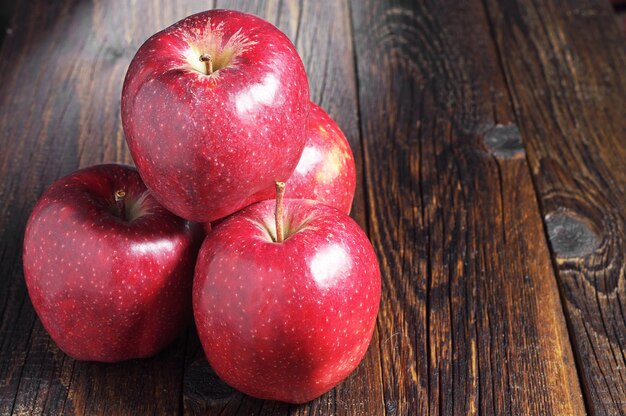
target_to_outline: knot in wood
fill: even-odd
[[[568,213],[562,212],[549,213],[546,217],[546,224],[548,232],[548,236],[553,250],[558,257],[565,258],[577,258],[587,256],[595,252],[600,246],[601,240],[591,228],[583,221]]]
[[[515,124],[502,125],[498,124],[485,132],[484,137],[485,144],[491,153],[496,157],[508,159],[513,157],[518,154],[522,153],[524,150],[520,132],[518,128]]]

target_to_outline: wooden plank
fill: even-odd
[[[493,31],[497,40],[499,55],[522,134],[551,244],[554,265],[558,270],[559,282],[585,393],[591,414],[626,414],[626,261],[626,104],[626,43],[609,4],[604,2],[578,0],[565,3],[560,1],[524,2],[487,2]]]
[[[387,414],[581,414],[585,411],[554,275],[531,178],[513,119],[513,112],[481,1],[384,2],[353,0],[352,6],[367,189],[370,234],[381,260],[384,278],[379,328],[385,402]]]

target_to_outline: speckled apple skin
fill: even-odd
[[[23,249],[24,274],[31,301],[43,325],[52,338],[65,353],[78,360],[113,362],[153,355],[170,343],[185,329],[191,319],[191,293],[194,268],[202,229],[170,213],[150,195],[135,169],[117,165],[100,165],[75,172],[55,182],[38,201],[27,223]],[[124,189],[128,203],[138,200],[145,215],[126,222],[116,215],[114,193]]]
[[[380,272],[374,251],[365,234],[352,219],[335,208],[308,200],[285,200],[285,214],[287,229],[298,230],[281,243],[274,243],[270,236],[275,230],[273,223],[274,201],[263,201],[234,214],[215,227],[201,248],[196,267],[193,292],[194,314],[199,336],[210,365],[225,382],[245,393],[260,398],[295,403],[307,402],[326,392],[350,374],[363,358],[371,339],[379,306],[381,287]]]
[[[122,119],[124,130],[133,159],[143,179],[158,201],[181,217],[200,222],[212,221],[223,217],[261,199],[254,194],[273,189],[275,181],[286,181],[296,166],[305,144],[309,97],[308,82],[303,64],[290,40],[272,24],[252,15],[226,10],[212,10],[188,17],[151,37],[140,48],[131,62],[125,79],[122,96]],[[229,39],[236,39],[240,49],[232,64],[208,76],[190,68],[191,44],[218,44],[224,46]]]
[[[345,136],[337,124],[322,108],[311,102],[307,132],[307,141],[303,153],[295,170],[288,180],[285,190],[285,197],[317,200],[349,214],[354,196],[356,185],[356,169],[353,154]]]
[[[307,140],[304,151],[296,168],[288,180],[285,190],[285,197],[295,199],[309,199],[318,201],[337,208],[347,214],[350,212],[356,189],[356,169],[353,155],[348,141],[336,122],[320,107],[311,101],[307,134]],[[276,189],[271,189],[259,195],[259,201],[274,198]],[[211,225],[207,223],[204,227],[208,235]],[[217,220],[214,224],[218,224],[221,220]]]

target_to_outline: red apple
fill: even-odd
[[[311,102],[307,132],[307,140],[304,150],[296,168],[287,182],[288,186],[285,192],[285,198],[292,198],[313,199],[335,207],[349,215],[354,196],[356,184],[356,171],[354,159],[350,146],[344,134],[336,123],[322,108]]]
[[[356,184],[356,169],[353,155],[348,141],[336,122],[320,107],[311,101],[307,134],[307,143],[297,166],[288,181],[288,188],[284,191],[287,198],[316,200],[337,208],[349,215],[354,196]],[[269,190],[262,194],[258,194],[260,200],[273,198],[274,190]],[[207,234],[211,227],[208,222],[205,226]],[[217,220],[214,225],[218,224],[221,220]]]
[[[374,251],[365,234],[351,218],[335,208],[309,200],[287,199],[284,205],[284,222],[274,218],[275,201],[268,200],[250,206],[226,219],[215,227],[201,248],[196,267],[193,292],[194,314],[200,339],[210,365],[225,382],[247,394],[260,398],[296,403],[309,401],[329,390],[353,371],[365,354],[373,332],[380,299],[381,284],[379,268]],[[280,241],[275,223],[283,227],[284,240]]]
[[[355,192],[356,182],[356,169],[353,155],[349,144],[344,134],[334,120],[320,107],[310,101],[310,108],[305,147],[297,166],[287,181],[288,187],[285,191],[285,197],[299,199],[312,199],[335,207],[349,215]],[[270,199],[274,198],[274,189],[267,189],[266,191],[257,195],[259,200]]]
[[[272,24],[253,15],[227,10],[212,10],[188,17],[151,37],[138,50],[128,69],[122,93],[122,118],[124,130],[132,156],[143,179],[158,201],[181,217],[201,222],[213,221],[232,213],[260,199],[256,194],[273,189],[274,181],[287,179],[296,167],[304,146],[309,100],[308,83],[303,64],[290,40]]]
[[[194,268],[201,229],[170,213],[152,197],[135,169],[117,165],[101,165],[80,170],[57,181],[47,190],[35,206],[27,224],[23,250],[24,275],[32,303],[46,330],[61,349],[74,359],[113,362],[153,355],[175,339],[187,325],[191,316],[191,291]]]

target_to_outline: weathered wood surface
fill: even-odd
[[[396,408],[398,414],[583,414],[584,408],[546,243],[542,236],[542,226],[529,172],[512,118],[513,114],[481,3],[469,5],[459,2],[417,2],[411,7],[397,7],[374,1],[353,1],[361,117],[371,238],[381,257],[385,279],[379,330],[383,358],[383,381],[387,410]]]
[[[626,346],[624,257],[626,189],[625,42],[608,4],[585,1],[453,1],[399,2],[393,1],[309,2],[293,0],[257,1],[176,2],[63,0],[56,2],[19,2],[0,52],[0,414],[339,414],[626,414]],[[132,163],[124,142],[119,115],[121,85],[128,64],[138,46],[153,33],[187,15],[211,7],[234,8],[258,14],[279,26],[295,43],[309,73],[312,99],[331,113],[349,138],[357,161],[359,184],[352,215],[370,235],[383,270],[383,297],[376,331],[365,360],[346,381],[314,402],[298,406],[255,400],[233,390],[216,378],[204,360],[193,329],[157,357],[112,365],[76,362],[63,355],[45,333],[28,300],[21,269],[21,241],[27,216],[40,194],[52,181],[76,168],[104,162]]]
[[[488,2],[489,15],[507,85],[519,123],[551,246],[582,384],[588,399],[591,414],[626,414],[626,94],[626,42],[619,26],[614,23],[612,6],[605,2],[579,0],[566,3],[548,2]],[[527,7],[518,14],[522,3]]]

